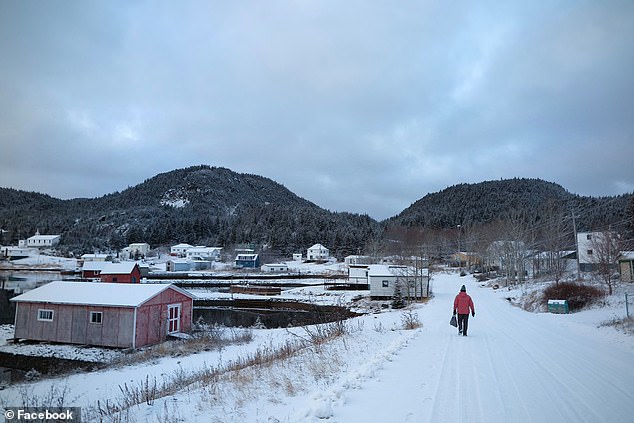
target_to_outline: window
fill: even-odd
[[[102,312],[90,312],[90,323],[97,324],[101,324],[102,322]]]
[[[53,321],[53,314],[54,314],[53,310],[45,309],[39,309],[38,312],[38,320],[41,321]]]
[[[387,280],[383,280],[382,283],[382,287],[385,288],[389,287],[389,281]]]
[[[168,305],[168,333],[174,333],[180,331],[180,304],[175,304],[171,305]]]
[[[592,235],[591,234],[587,234],[586,237],[587,240],[591,240],[592,239]]]
[[[590,255],[594,254],[593,253],[593,251],[594,250],[591,249],[587,250],[587,254]]]

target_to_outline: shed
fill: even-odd
[[[270,264],[265,264],[261,266],[261,271],[264,272],[268,273],[277,272],[288,272],[288,265],[287,265],[283,263],[268,263]]]
[[[379,300],[390,299],[394,295],[396,284],[400,284],[403,295],[418,299],[428,297],[429,293],[429,289],[428,285],[429,277],[428,268],[417,269],[412,267],[391,265],[368,265],[368,282],[370,286],[370,298]]]
[[[124,284],[112,283],[55,281],[10,299],[16,303],[15,330],[14,338],[19,339],[112,347],[134,348],[161,342],[170,334],[191,331],[194,296],[172,284]]]
[[[139,265],[135,262],[123,262],[119,263],[109,263],[100,271],[101,282],[130,283],[140,283],[141,275],[141,271]]]
[[[623,251],[617,258],[620,276],[622,282],[634,282],[634,251]]]

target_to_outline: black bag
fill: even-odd
[[[456,327],[457,327],[457,320],[455,315],[453,315],[450,320],[450,325]]]

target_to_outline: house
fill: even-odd
[[[81,270],[81,277],[84,279],[96,279],[94,278],[101,279],[101,271],[110,263],[99,261],[88,261],[83,263]]]
[[[369,290],[369,282],[368,273],[369,265],[350,265],[348,269],[348,283],[351,285],[360,286],[364,286]]]
[[[80,259],[84,261],[84,262],[93,261],[98,261],[103,262],[108,261],[112,259],[112,256],[108,254],[83,254]]]
[[[193,304],[193,295],[171,284],[129,284],[65,282],[55,281],[10,299],[16,304],[15,327],[14,338],[18,339],[123,348],[135,348],[158,343],[166,339],[167,335],[191,331]]]
[[[254,269],[260,267],[259,255],[252,253],[241,253],[236,256],[235,261],[235,267],[242,268],[252,268]]]
[[[26,243],[26,247],[43,248],[50,248],[58,245],[61,239],[61,235],[40,235],[39,231],[36,231],[36,234],[34,236],[27,238]]]
[[[261,271],[264,272],[268,273],[275,272],[288,272],[288,266],[285,264],[281,263],[277,263],[275,264],[265,264],[261,266]]]
[[[330,257],[330,253],[327,248],[320,244],[315,244],[307,250],[307,260],[326,260]]]
[[[100,276],[102,282],[125,283],[140,283],[141,279],[141,271],[139,265],[135,262],[122,262],[120,263],[108,263],[101,269]]]
[[[166,270],[169,272],[186,272],[192,270],[192,261],[185,259],[177,259],[175,260],[169,260],[166,264]]]
[[[373,263],[371,257],[367,256],[357,255],[349,255],[344,258],[344,263],[349,266],[354,265],[365,265]]]
[[[122,257],[126,259],[134,259],[145,258],[149,253],[150,249],[150,245],[146,243],[132,243],[127,247],[122,250]]]
[[[577,241],[579,264],[579,270],[582,272],[592,272],[598,270],[602,261],[608,261],[612,264],[618,254],[617,235],[612,232],[607,231],[605,232],[581,232],[577,233]]]
[[[178,257],[184,257],[188,249],[193,247],[192,245],[185,243],[182,243],[175,245],[170,248],[170,255]]]
[[[531,258],[532,260],[532,277],[548,276],[555,274],[566,275],[564,274],[573,273],[576,269],[576,251],[544,251],[535,253]]]
[[[31,256],[36,256],[38,253],[37,249],[30,248],[24,247],[26,246],[21,247],[11,246],[3,246],[0,250],[0,255],[11,260],[15,260],[25,258]]]
[[[292,258],[293,261],[300,261],[300,263],[303,259],[303,257],[301,253],[293,253]]]
[[[220,247],[213,247],[198,246],[194,247],[191,247],[185,251],[185,256],[189,259],[194,260],[198,260],[219,261],[221,256],[222,248]]]
[[[415,270],[414,268],[406,266],[388,265],[378,265],[374,264],[368,266],[368,283],[370,287],[370,299],[381,300],[391,299],[395,292],[396,284],[400,285],[403,297],[409,297],[418,299],[429,296],[429,274],[427,268]]]
[[[623,282],[634,282],[634,251],[623,251],[619,256],[617,260],[620,276],[620,280]]]

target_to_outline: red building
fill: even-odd
[[[134,348],[161,342],[170,334],[189,332],[192,324],[193,296],[182,289],[170,284],[130,284],[87,282],[52,282],[11,299],[16,305],[15,330],[14,338],[20,339],[111,347]]]
[[[101,280],[102,282],[123,283],[140,283],[141,279],[141,272],[137,263],[133,262],[123,262],[121,263],[107,263],[107,265],[103,267],[100,273]]]

